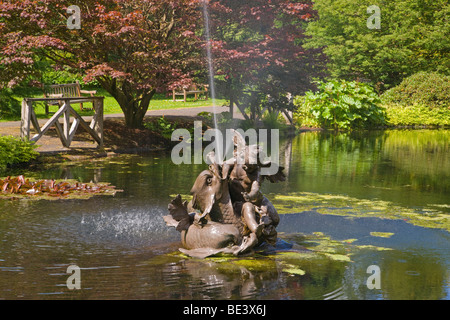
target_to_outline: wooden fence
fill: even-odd
[[[21,131],[21,137],[36,142],[45,134],[50,127],[55,126],[57,132],[63,146],[69,148],[79,125],[83,127],[97,143],[99,148],[103,147],[103,105],[104,97],[70,97],[62,98],[27,98],[23,99],[22,104]],[[45,102],[47,103],[54,102],[56,99],[59,103],[59,108],[47,122],[41,128],[33,108],[33,102]],[[92,102],[94,113],[92,120],[88,123],[72,108],[71,104],[86,102]],[[36,130],[36,134],[30,138],[31,125]],[[64,118],[62,124],[59,122],[60,117]],[[70,122],[72,116],[72,122]]]

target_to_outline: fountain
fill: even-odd
[[[214,70],[212,54],[212,46],[210,28],[209,12],[208,11],[207,0],[203,0],[202,2],[204,21],[205,34],[206,44],[206,49],[208,68],[209,82],[212,101],[214,112],[216,108],[215,100],[216,98],[216,94],[214,80]],[[217,118],[215,112],[213,113],[215,129],[218,128],[217,122]]]
[[[216,114],[213,58],[208,7],[206,0],[202,2],[205,28],[206,48],[211,96],[213,102],[215,134],[214,151],[208,153],[209,169],[201,172],[197,178],[191,191],[193,198],[189,203],[183,202],[179,194],[169,205],[169,215],[163,217],[167,225],[174,227],[180,232],[183,246],[180,250],[190,256],[202,258],[219,253],[230,253],[236,255],[248,252],[254,247],[264,242],[274,245],[277,238],[276,226],[279,222],[278,213],[272,204],[260,191],[261,184],[265,178],[273,182],[286,180],[282,170],[277,165],[278,170],[267,172],[261,169],[272,166],[271,161],[264,159],[264,154],[261,147],[254,145],[246,146],[245,138],[237,131],[232,130],[234,147],[233,158],[224,160],[224,146],[219,134]]]
[[[204,22],[205,35],[206,45],[206,57],[208,66],[208,70],[209,82],[212,104],[213,110],[213,115],[214,127],[216,131],[215,137],[219,136],[217,132],[219,130],[216,111],[217,111],[216,104],[216,94],[214,78],[215,73],[214,68],[212,52],[212,42],[210,22],[207,0],[203,0],[202,3]],[[222,159],[223,151],[223,145],[219,143],[216,138],[215,143],[215,149],[217,152],[217,159]]]
[[[164,216],[164,220],[168,226],[174,227],[180,232],[183,246],[180,251],[192,257],[203,258],[220,253],[228,253],[236,255],[247,253],[256,246],[264,242],[274,246],[277,239],[276,228],[279,222],[279,217],[275,208],[269,200],[261,193],[260,188],[264,179],[274,182],[286,180],[281,166],[274,175],[266,175],[261,172],[261,168],[273,165],[269,160],[264,159],[264,153],[258,145],[246,145],[244,137],[237,131],[233,129],[234,157],[223,162],[216,162],[214,152],[208,154],[210,164],[208,169],[201,172],[197,178],[191,190],[193,198],[189,203],[183,202],[180,195],[171,201],[168,207],[170,215]]]

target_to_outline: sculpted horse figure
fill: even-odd
[[[237,255],[247,252],[252,248],[264,241],[274,245],[277,235],[275,228],[278,224],[279,220],[276,210],[267,198],[262,195],[259,189],[264,177],[272,182],[283,181],[282,167],[275,176],[264,176],[259,173],[259,167],[271,164],[259,162],[253,158],[261,151],[256,147],[250,146],[251,148],[238,148],[240,153],[235,152],[235,158],[219,164],[214,161],[214,154],[208,154],[211,164],[207,170],[202,171],[196,179],[191,191],[193,198],[189,203],[182,202],[180,194],[168,205],[170,215],[164,217],[166,224],[176,228],[181,234],[181,240],[184,248],[179,250],[188,255],[201,258],[220,253],[230,253]],[[245,145],[245,140],[239,133],[235,131],[234,140],[235,147]]]

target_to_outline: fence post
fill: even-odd
[[[104,103],[104,99],[103,97],[99,97],[94,100],[95,108],[94,106],[95,112],[96,122],[95,127],[94,129],[100,139],[99,148],[103,148],[103,131]]]
[[[29,102],[25,99],[22,100],[21,113],[21,130],[20,134],[22,139],[26,139],[29,140],[30,136],[30,127],[31,113],[30,111],[32,102]]]

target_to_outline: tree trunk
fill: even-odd
[[[121,108],[124,113],[126,126],[129,128],[141,128],[143,124],[143,120],[148,109],[150,101],[154,93],[154,90],[148,94],[144,95],[142,99],[137,101],[135,100],[127,101],[123,104],[119,103]]]
[[[116,79],[108,78],[100,78],[98,80],[102,87],[112,95],[118,103],[124,114],[126,126],[129,128],[141,128],[143,124],[143,120],[148,109],[151,100],[156,91],[154,89],[148,92],[142,93],[140,99],[136,99],[130,90],[130,86],[125,83],[119,85]]]

